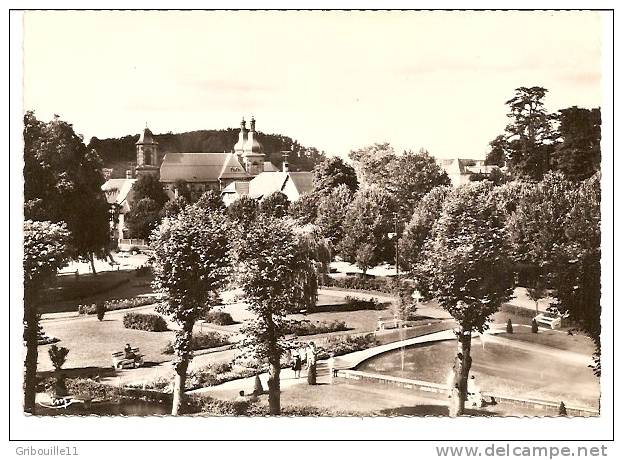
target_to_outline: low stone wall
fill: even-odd
[[[352,370],[339,370],[337,376],[346,379],[362,381],[366,381],[432,393],[446,394],[450,391],[446,385],[391,376]],[[560,402],[519,398],[487,392],[481,394],[487,399],[494,398],[497,403],[502,402],[508,404],[539,409],[543,410],[547,415],[558,416],[559,406]],[[599,416],[599,411],[588,408],[570,406],[566,406],[567,415],[584,417],[595,416]]]

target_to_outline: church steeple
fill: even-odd
[[[137,175],[139,176],[148,174],[159,176],[159,160],[158,143],[155,141],[152,133],[146,124],[145,130],[140,135],[138,141],[136,142],[137,162]]]

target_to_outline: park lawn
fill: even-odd
[[[497,335],[508,339],[538,344],[568,351],[589,355],[594,354],[594,343],[586,336],[579,333],[575,333],[569,336],[565,330],[545,330],[539,329],[538,333],[532,333],[530,326],[515,326],[513,334],[503,333]]]
[[[135,270],[129,271],[119,271],[100,272],[96,275],[88,274],[83,274],[78,277],[71,275],[58,276],[56,282],[47,294],[48,303],[40,306],[40,313],[52,313],[77,311],[78,305],[96,303],[114,299],[124,299],[154,293],[150,285],[152,276],[143,276],[137,277]]]
[[[123,312],[113,312],[107,314],[101,322],[94,316],[63,320],[43,321],[42,325],[45,333],[60,339],[56,346],[64,346],[70,350],[64,368],[104,367],[111,368],[111,353],[122,350],[126,343],[130,343],[134,347],[139,347],[147,363],[158,363],[171,360],[171,356],[163,354],[162,350],[168,342],[174,338],[174,331],[158,332],[151,332],[127,329],[123,325]],[[43,371],[53,369],[47,351],[50,346],[39,346],[39,370]],[[151,309],[140,309],[144,313],[153,313]]]

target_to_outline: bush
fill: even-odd
[[[185,401],[184,413],[201,413],[207,415],[219,415],[223,416],[230,415],[238,416],[243,415],[250,415],[249,410],[253,402],[249,400],[241,401],[232,401],[215,399],[209,396],[192,394],[193,395],[188,395]]]
[[[193,335],[191,342],[192,350],[199,350],[220,347],[231,343],[226,335],[210,331],[210,332]],[[161,352],[165,354],[173,354],[174,352],[173,342],[170,341]]]
[[[536,320],[534,318],[531,323],[531,329],[532,333],[538,333],[538,325]]]
[[[78,399],[87,400],[97,400],[114,401],[120,399],[121,395],[121,391],[120,388],[115,386],[102,384],[90,379],[80,378],[66,379],[66,385],[69,393]]]
[[[135,270],[135,276],[138,277],[142,277],[149,276],[151,273],[151,267],[148,265],[142,265]]]
[[[56,345],[52,345],[48,350],[49,356],[55,370],[59,371],[66,362],[66,358],[70,350],[64,347],[59,347]]]
[[[353,352],[359,351],[373,347],[379,344],[374,334],[370,333],[369,334],[353,336],[339,337],[329,337],[318,354],[318,359],[328,359],[331,353],[333,353],[335,357]]]
[[[152,297],[136,297],[129,299],[117,299],[109,300],[95,304],[87,305],[78,305],[78,313],[81,315],[88,315],[97,314],[99,308],[103,307],[105,311],[112,311],[137,307],[155,303],[155,299]]]
[[[137,246],[132,246],[129,248],[129,252],[132,254],[140,254],[141,252],[140,248]]]
[[[506,326],[506,332],[510,334],[513,334],[513,328],[512,323],[510,319],[508,319]]]
[[[206,313],[203,317],[204,321],[214,324],[224,326],[236,324],[236,323],[233,319],[229,313],[222,311],[217,310],[213,310]]]
[[[153,332],[160,332],[168,330],[167,324],[165,320],[162,316],[156,314],[126,313],[123,318],[123,324],[125,328],[141,330]]]
[[[329,277],[323,277],[322,284],[325,286],[336,287],[346,289],[364,290],[381,292],[389,294],[394,294],[398,287],[398,283],[412,288],[413,286],[408,281],[398,281],[394,278],[367,278],[356,276],[348,276],[346,277],[335,278]]]
[[[104,303],[99,303],[97,304],[96,305],[96,309],[97,319],[101,322],[104,318],[106,310]]]
[[[559,407],[559,416],[567,416],[567,410],[565,405],[563,401],[561,401]]]
[[[313,323],[307,320],[295,321],[288,323],[285,329],[285,334],[293,334],[299,336],[312,335],[349,330],[348,329],[345,322],[337,320],[328,322],[324,321]]]
[[[379,302],[377,299],[372,297],[367,300],[355,297],[345,296],[345,304],[327,305],[313,306],[309,311],[310,313],[317,312],[345,312],[365,310],[386,310],[388,303]]]

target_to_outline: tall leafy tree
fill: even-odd
[[[320,228],[322,235],[329,240],[331,247],[338,248],[343,236],[343,223],[348,209],[353,199],[353,194],[346,184],[342,184],[334,189],[327,195],[322,197],[318,204],[316,223]]]
[[[191,190],[186,181],[182,179],[175,180],[174,189],[178,197],[183,197],[189,204],[192,199],[192,194]]]
[[[299,199],[291,203],[288,210],[290,216],[300,225],[312,224],[316,219],[318,203],[318,196],[314,193],[306,193],[299,197]]]
[[[572,206],[567,216],[564,235],[565,239],[564,243],[557,246],[554,263],[553,285],[556,297],[555,307],[560,311],[569,315],[589,336],[595,344],[595,361],[594,370],[596,375],[601,375],[601,303],[601,215],[600,211],[601,193],[599,172],[597,174],[581,183],[573,194]]]
[[[226,208],[220,193],[213,190],[209,190],[204,192],[196,203],[198,207],[205,208],[203,209],[217,211],[224,214]]]
[[[244,234],[255,221],[259,212],[259,207],[257,201],[251,198],[247,195],[242,195],[233,202],[227,208],[227,216],[235,226],[241,228]]]
[[[231,270],[230,247],[228,226],[224,214],[195,205],[188,207],[177,216],[165,220],[152,237],[154,279],[153,284],[155,290],[166,295],[165,300],[158,305],[157,310],[161,313],[168,315],[180,326],[174,342],[175,358],[173,362],[175,377],[173,397],[172,415],[178,415],[183,407],[183,398],[188,366],[192,356],[192,337],[194,324],[205,312],[220,303],[219,292],[226,282]]]
[[[326,159],[314,167],[313,172],[313,187],[314,193],[323,196],[329,194],[332,190],[341,185],[346,185],[353,194],[358,188],[359,184],[356,172],[354,168],[348,164],[340,157],[334,156]]]
[[[403,233],[399,243],[400,258],[399,262],[403,269],[409,272],[413,272],[417,265],[421,260],[423,249],[426,242],[430,236],[433,226],[441,214],[442,207],[445,199],[452,189],[448,186],[439,186],[428,192],[421,200],[416,207],[411,219],[407,225]]]
[[[69,243],[72,258],[90,260],[95,274],[93,256],[102,257],[108,252],[110,239],[109,228],[109,208],[104,194],[100,188],[104,181],[101,161],[96,151],[87,149],[81,137],[74,132],[72,125],[55,116],[49,123],[38,121],[33,112],[27,112],[24,117],[24,210],[26,219],[43,220],[54,222],[65,222],[71,235]]]
[[[508,148],[508,144],[505,135],[498,135],[494,140],[489,143],[490,149],[486,156],[485,165],[495,165],[503,168],[506,164],[506,157]]]
[[[279,191],[275,191],[262,199],[260,203],[260,212],[265,215],[277,218],[281,218],[287,216],[290,205],[290,202],[287,196],[283,193]]]
[[[315,303],[317,291],[317,274],[314,262],[314,252],[310,246],[309,241],[296,232],[291,221],[263,215],[258,217],[257,224],[251,227],[245,238],[238,240],[236,250],[239,267],[239,283],[250,309],[257,317],[243,332],[247,338],[242,345],[252,351],[254,357],[261,361],[267,361],[269,366],[269,406],[271,415],[280,415],[280,360],[285,348],[284,336],[288,326],[284,316],[289,311],[312,307]]]
[[[435,224],[430,240],[425,246],[425,254],[418,268],[419,280],[425,287],[424,292],[437,299],[441,305],[458,323],[458,348],[454,365],[454,377],[451,391],[452,401],[450,415],[455,416],[463,415],[467,392],[467,383],[472,362],[471,355],[471,338],[474,331],[483,332],[487,327],[487,323],[503,302],[511,299],[513,278],[508,259],[509,252],[504,218],[490,198],[492,184],[488,182],[477,182],[453,190],[444,201],[440,217]]]
[[[355,162],[357,168],[366,184],[378,186],[391,194],[397,202],[401,221],[406,221],[410,218],[419,200],[429,191],[435,187],[445,185],[450,185],[450,180],[446,173],[436,164],[435,160],[426,150],[422,149],[418,152],[406,151],[399,155],[395,153],[393,148],[388,144],[377,144],[351,153],[351,157]]]
[[[558,130],[561,140],[553,155],[553,161],[555,168],[563,173],[568,179],[576,181],[587,179],[600,170],[601,152],[600,146],[601,136],[601,112],[599,108],[589,110],[574,106],[559,111],[557,117],[559,124]]]
[[[343,223],[344,235],[340,245],[341,254],[346,260],[359,263],[360,267],[365,272],[368,268],[384,261],[393,260],[395,250],[393,242],[388,235],[394,232],[394,214],[396,210],[396,204],[392,196],[384,190],[376,187],[369,187],[360,190],[356,193],[353,200],[346,213]],[[364,249],[369,255],[364,254]]]
[[[37,362],[38,358],[39,305],[43,290],[48,283],[55,278],[58,269],[64,266],[68,257],[68,244],[70,240],[70,234],[65,224],[46,221],[36,221],[26,220],[24,224],[24,257],[23,261],[24,271],[24,339],[26,343],[26,349],[24,385],[24,408],[26,412],[33,413],[35,408]]]
[[[511,120],[506,128],[507,164],[513,174],[517,177],[525,177],[538,180],[550,169],[550,157],[554,147],[553,142],[555,135],[552,125],[552,117],[544,107],[543,101],[548,90],[541,87],[520,87],[515,90],[515,95],[505,103],[510,108],[507,116]]]
[[[133,186],[132,190],[133,192],[133,201],[139,201],[146,198],[153,200],[158,206],[160,210],[169,199],[158,178],[152,175],[141,175]]]
[[[402,222],[410,219],[418,203],[426,193],[438,186],[447,186],[451,184],[449,177],[436,163],[434,158],[426,151],[422,149],[417,153],[407,151],[400,155],[395,156],[387,165],[386,190],[393,195],[398,205],[398,210]]]
[[[160,218],[173,217],[179,214],[189,203],[184,195],[180,195],[175,198],[169,201],[165,204],[160,212]]]
[[[161,215],[163,207],[159,206],[157,202],[150,198],[144,198],[134,201],[130,210],[125,217],[125,224],[128,229],[131,238],[148,239],[151,233],[159,224],[161,219]]]

